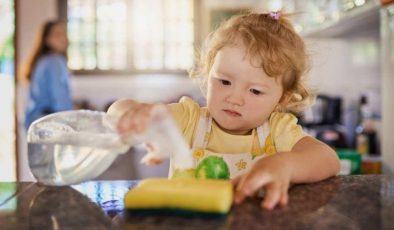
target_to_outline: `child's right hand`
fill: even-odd
[[[134,134],[141,134],[145,131],[149,124],[151,120],[152,113],[151,112],[155,105],[151,104],[135,103],[126,110],[123,113],[120,117],[117,127],[119,133],[124,137]]]
[[[142,158],[140,162],[145,164],[148,165],[157,165],[162,163],[163,161],[163,159],[158,156],[161,154],[157,154],[153,145],[149,143],[145,143],[145,146],[148,153]]]
[[[127,103],[123,102],[123,108],[119,109],[123,112],[118,113],[120,116],[117,127],[118,131],[127,143],[137,141],[131,137],[141,136],[146,131],[150,124],[156,120],[160,119],[160,114],[159,110],[162,109],[163,105],[147,104],[139,103],[132,101]],[[160,154],[156,152],[155,147],[149,143],[145,143],[146,148],[148,152],[142,159],[141,162],[148,165],[156,165],[162,163],[163,159],[159,158]]]

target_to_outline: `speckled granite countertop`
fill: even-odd
[[[0,182],[0,229],[123,229],[248,229],[394,229],[394,175],[368,175],[364,176],[340,176],[317,183],[302,185],[297,185],[291,188],[289,206],[271,211],[262,210],[259,206],[260,201],[256,198],[250,199],[238,206],[234,206],[227,217],[220,219],[209,219],[198,217],[160,216],[131,216],[123,211],[123,197],[125,192],[136,184],[136,181],[99,181],[89,182],[73,186],[57,187],[46,187],[33,183],[14,183]]]

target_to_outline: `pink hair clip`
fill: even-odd
[[[269,14],[271,18],[275,20],[279,20],[280,16],[281,16],[281,12],[279,11],[275,11],[277,12],[270,12]]]

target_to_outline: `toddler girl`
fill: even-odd
[[[334,151],[325,144],[307,135],[297,123],[297,118],[292,114],[301,111],[310,100],[311,95],[303,84],[303,77],[308,67],[307,56],[304,43],[287,19],[278,12],[265,14],[252,13],[231,18],[209,36],[196,66],[191,72],[191,77],[200,79],[207,98],[207,107],[201,107],[190,98],[184,97],[177,103],[166,105],[183,134],[192,151],[191,157],[195,162],[193,170],[195,176],[199,178],[232,178],[235,186],[235,202],[240,203],[245,197],[253,195],[259,188],[265,188],[265,197],[261,205],[270,210],[278,204],[285,205],[288,200],[288,190],[290,183],[300,183],[315,182],[336,175],[339,170],[339,160]],[[114,103],[109,109],[108,113],[121,116],[118,126],[119,133],[126,136],[134,132],[138,133],[143,131],[149,122],[152,109],[159,105],[138,103],[132,100],[121,100]],[[176,166],[172,165],[170,169],[170,177],[178,176]],[[149,163],[159,163],[157,159],[151,158]]]

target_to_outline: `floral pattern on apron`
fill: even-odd
[[[242,153],[218,153],[207,150],[207,147],[212,127],[212,117],[207,113],[200,116],[192,148],[192,152],[196,167],[195,170],[196,177],[218,179],[231,179],[246,172],[257,160],[268,155],[274,154],[276,151],[271,136],[269,135],[269,127],[267,122],[253,130],[250,152]],[[259,148],[253,150],[253,143],[256,130],[258,136],[259,144]]]

